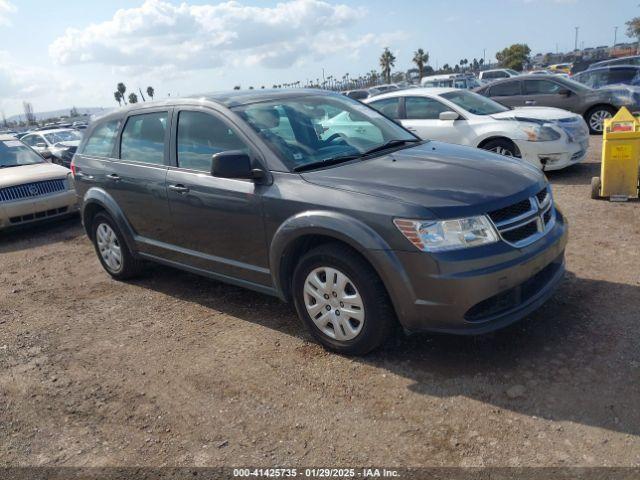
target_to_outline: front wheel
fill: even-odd
[[[494,139],[496,140],[491,140],[484,144],[481,148],[504,156],[513,157],[520,157],[520,153],[514,143],[510,141],[501,139]]]
[[[587,113],[586,118],[587,123],[591,134],[602,134],[604,127],[604,120],[612,118],[615,113],[615,109],[611,107],[607,106],[597,106],[592,109]]]
[[[336,244],[324,244],[310,251],[301,258],[294,272],[292,285],[295,305],[298,314],[316,340],[329,349],[339,353],[354,355],[363,355],[378,347],[389,337],[396,322],[394,311],[384,285],[372,267],[356,252],[347,246]]]

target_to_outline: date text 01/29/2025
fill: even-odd
[[[277,478],[294,478],[296,477],[307,478],[393,478],[399,476],[399,472],[395,470],[375,468],[363,468],[359,469],[351,468],[307,468],[303,469],[291,468],[235,468],[233,471],[233,477],[254,477]]]

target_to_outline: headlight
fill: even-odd
[[[498,242],[498,235],[493,226],[486,216],[477,216],[466,218],[438,221],[427,221],[403,219],[395,219],[394,224],[409,241],[421,251],[434,252],[466,248]]]
[[[520,128],[527,136],[528,141],[536,142],[551,141],[557,140],[561,138],[561,134],[557,131],[549,126],[539,125],[521,125]]]

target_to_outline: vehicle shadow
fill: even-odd
[[[399,335],[379,351],[355,360],[409,379],[409,390],[420,394],[445,398],[463,396],[504,409],[549,420],[572,422],[635,435],[640,435],[640,352],[637,345],[638,312],[640,305],[640,287],[575,277],[569,274],[554,297],[526,320],[493,334],[475,337],[417,334],[407,337]],[[134,282],[138,285],[297,337],[307,341],[311,341],[291,307],[274,298],[155,265],[151,274]]]
[[[590,185],[591,178],[595,176],[600,176],[601,163],[588,162],[586,163],[580,163],[561,170],[545,172],[549,180],[552,184],[569,185]]]
[[[80,221],[79,215],[73,215],[68,217],[47,221],[40,223],[27,224],[23,226],[12,228],[4,231],[0,231],[0,254],[35,248],[45,245],[62,241],[71,240],[84,234]]]

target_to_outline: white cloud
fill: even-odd
[[[32,100],[44,97],[64,99],[71,97],[78,92],[79,86],[75,81],[61,74],[44,68],[21,65],[15,62],[7,52],[0,50],[0,91],[3,95],[0,99],[0,109],[8,109],[15,112],[24,100]]]
[[[321,0],[290,0],[271,7],[247,6],[235,1],[209,5],[172,4],[162,0],[146,0],[140,7],[118,10],[110,20],[80,29],[70,28],[49,46],[49,55],[58,65],[99,64],[113,66],[129,73],[139,73],[160,69],[164,71],[206,69],[228,66],[242,66],[276,68],[288,68],[307,59],[316,60],[339,50],[352,52],[366,43],[366,38],[376,44],[375,38],[366,36],[351,40],[342,32],[366,14],[362,9],[340,4],[331,4]]]
[[[7,0],[0,0],[0,25],[9,25],[10,22],[8,17],[17,10],[13,4]]]

